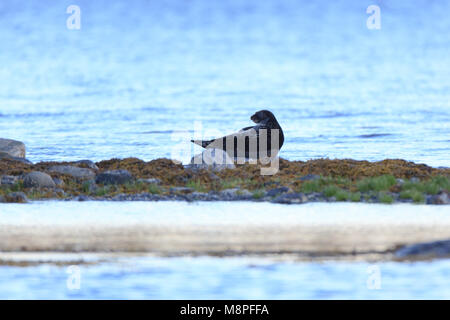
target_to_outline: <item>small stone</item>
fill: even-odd
[[[12,192],[12,193],[7,194],[5,198],[6,202],[13,203],[27,203],[28,201],[28,199],[24,192]]]
[[[18,181],[18,177],[14,176],[5,175],[1,177],[0,181],[0,185],[13,185]]]
[[[396,180],[396,184],[400,186],[401,186],[405,183],[404,179],[398,178]]]
[[[421,180],[417,177],[412,177],[411,179],[410,177],[410,182],[415,183],[421,182],[419,181]]]
[[[291,191],[291,189],[287,187],[280,187],[273,189],[269,190],[266,194],[266,196],[273,197],[277,196],[277,195]]]
[[[63,187],[65,184],[63,180],[59,178],[55,177],[54,176],[53,180],[56,186],[61,187]]]
[[[24,143],[22,142],[10,139],[6,139],[0,138],[0,152],[3,152],[8,154],[13,157],[24,158],[25,158],[26,153],[26,149]]]
[[[75,196],[74,200],[79,201],[87,201],[91,199],[87,196],[85,195],[80,195],[76,197]]]
[[[81,160],[73,162],[73,164],[77,164],[86,166],[88,168],[92,169],[96,171],[100,169],[98,167],[93,161],[89,160]]]
[[[427,200],[427,203],[441,205],[446,205],[450,204],[450,196],[449,192],[445,191],[442,191],[437,194],[438,195],[431,196],[429,200]]]
[[[407,245],[403,247],[396,251],[395,256],[398,258],[421,258],[419,257],[427,258],[440,257],[438,258],[449,257],[450,255],[450,240],[442,240],[440,241],[436,241]]]
[[[154,184],[158,185],[161,184],[161,180],[156,178],[140,178],[142,179],[138,179],[138,183],[139,182],[150,184]]]
[[[302,193],[285,193],[281,195],[280,195],[271,201],[274,203],[291,204],[295,204],[304,203],[308,201],[307,197]]]
[[[320,179],[320,176],[318,175],[312,174],[308,174],[299,178],[300,181],[308,181]]]
[[[24,187],[28,188],[33,187],[51,187],[51,188],[55,187],[55,184],[51,176],[43,172],[34,171],[25,175],[24,180]]]
[[[53,166],[48,169],[48,171],[72,176],[73,177],[80,179],[87,179],[94,178],[95,174],[91,169],[75,167],[76,166],[63,165],[59,165],[57,166]]]
[[[240,191],[240,188],[231,188],[227,189],[221,190],[219,194],[223,197],[228,198],[232,198],[232,197],[236,196],[237,192]]]
[[[96,179],[96,183],[99,184],[124,184],[133,181],[133,177],[129,171],[125,170],[109,170],[111,171],[106,171],[97,175]]]
[[[173,187],[169,189],[170,193],[180,193],[184,194],[191,193],[195,190],[194,189],[187,187]]]

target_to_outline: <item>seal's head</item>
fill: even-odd
[[[260,123],[264,121],[272,120],[276,119],[275,118],[271,111],[266,110],[262,110],[255,113],[255,114],[251,116],[251,120],[255,122],[256,123]]]

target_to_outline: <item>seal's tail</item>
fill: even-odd
[[[202,146],[204,148],[205,148],[215,140],[191,140],[191,142],[193,142],[195,144]]]

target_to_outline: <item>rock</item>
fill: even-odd
[[[445,191],[441,191],[436,195],[434,195],[428,198],[427,201],[428,204],[434,204],[441,205],[450,204],[450,196],[449,192]]]
[[[396,180],[396,184],[400,186],[401,186],[405,183],[404,179],[398,178]]]
[[[63,180],[59,178],[55,177],[54,176],[53,180],[56,186],[61,187],[63,187],[65,184]]]
[[[300,181],[308,181],[320,179],[320,175],[310,174],[308,174],[299,178]]]
[[[234,162],[228,155],[225,151],[218,149],[205,149],[202,153],[197,155],[192,158],[190,164],[186,166],[186,168],[193,169],[210,169],[214,171],[220,171],[227,168],[231,169],[235,168]]]
[[[266,194],[266,196],[273,197],[277,196],[277,195],[291,191],[291,189],[287,187],[279,187],[268,191]]]
[[[18,177],[14,176],[5,175],[0,178],[0,185],[13,185],[18,181]]]
[[[12,192],[12,193],[7,194],[5,198],[6,202],[13,203],[27,203],[28,201],[28,199],[24,192]]]
[[[89,160],[81,160],[73,162],[73,164],[78,164],[83,165],[89,168],[97,171],[98,170],[100,169],[98,167],[93,161]]]
[[[170,193],[180,193],[184,194],[191,193],[195,190],[194,189],[187,187],[173,187],[169,189]]]
[[[410,178],[410,180],[411,183],[416,183],[420,182],[420,179],[417,177],[414,177]]]
[[[307,197],[302,193],[285,193],[280,195],[271,201],[271,202],[275,203],[290,204],[295,204],[304,203],[308,201]]]
[[[12,156],[9,154],[5,152],[0,151],[0,159],[7,159],[17,161],[26,164],[32,164],[32,162],[24,158]]]
[[[58,166],[53,166],[48,169],[48,171],[53,172],[57,172],[57,173],[69,175],[76,178],[81,179],[91,179],[95,177],[95,173],[90,169],[77,167],[68,165],[56,165]]]
[[[237,192],[240,191],[240,188],[228,188],[230,189],[225,189],[219,192],[219,195],[226,198],[234,198],[232,197],[236,196]]]
[[[106,171],[97,175],[95,182],[98,184],[124,184],[130,182],[132,182],[134,178],[133,177],[129,171],[125,170],[109,170],[111,171]]]
[[[2,195],[0,195],[0,203],[5,203],[6,201],[5,197]]]
[[[437,258],[437,257],[441,258],[450,256],[450,240],[443,240],[439,241],[436,241],[407,245],[401,248],[394,253],[397,258],[433,258],[431,257]]]
[[[87,201],[91,199],[87,196],[85,195],[84,195],[80,195],[74,198],[75,201]]]
[[[161,184],[161,180],[156,178],[143,178],[136,180],[139,182],[150,184],[154,184],[158,185]]]
[[[231,189],[226,189],[219,192],[219,198],[222,200],[246,200],[253,199],[253,193],[245,189],[235,188],[229,188]]]
[[[24,180],[24,187],[28,188],[33,187],[54,187],[56,186],[51,176],[43,172],[34,171],[25,175]]]
[[[25,158],[26,153],[26,149],[24,143],[15,140],[7,139],[0,138],[0,152],[4,152],[8,154],[13,157],[24,158]]]

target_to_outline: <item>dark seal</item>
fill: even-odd
[[[266,110],[262,110],[257,112],[249,118],[257,125],[243,128],[239,132],[219,138],[210,140],[192,140],[190,141],[205,148],[212,148],[224,150],[234,159],[245,157],[245,159],[259,159],[266,156],[271,157],[276,155],[281,148],[284,142],[284,135],[281,127],[272,112]],[[278,143],[272,144],[272,135]],[[276,138],[278,135],[278,142]]]

